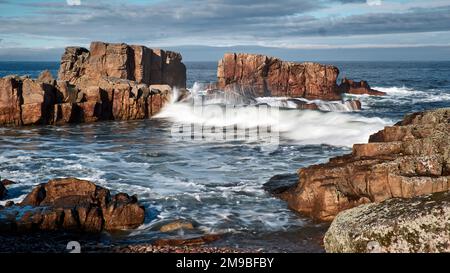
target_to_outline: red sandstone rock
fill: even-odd
[[[286,62],[279,59],[262,55],[227,53],[219,62],[217,75],[218,79],[218,88],[223,89],[226,91],[230,90],[242,93],[251,94],[256,97],[270,96],[302,97],[307,99],[340,100],[342,92],[358,94],[382,95],[378,92],[369,88],[366,82],[361,82],[361,84],[346,82],[347,88],[338,86],[336,82],[339,72],[338,68],[328,65],[324,65],[316,63],[304,63]]]
[[[21,87],[20,81],[13,77],[6,77],[0,79],[0,125],[14,125],[18,126],[21,125],[21,112],[22,96]]]
[[[103,120],[131,120],[148,118],[158,113],[164,105],[170,101],[172,87],[184,87],[186,82],[186,74],[185,67],[181,60],[181,55],[174,52],[150,49],[143,46],[129,46],[125,44],[108,44],[94,41],[91,45],[91,51],[82,48],[68,47],[62,57],[59,74],[60,80],[55,81],[49,71],[43,71],[37,80],[27,78],[11,77],[0,79],[0,126],[11,126],[50,124],[59,125],[69,123],[92,122]]]
[[[450,122],[450,109],[441,109],[407,116],[404,120],[394,126],[389,127],[371,136],[368,144],[354,144],[352,154],[334,158],[330,162],[301,169],[298,172],[300,178],[298,184],[282,195],[282,199],[286,200],[290,208],[320,220],[330,221],[341,211],[362,204],[372,202],[378,202],[395,197],[406,198],[450,190]]]
[[[123,193],[118,194],[111,198],[109,190],[98,186],[88,181],[80,180],[72,178],[50,180],[47,184],[42,184],[33,189],[31,193],[25,198],[19,206],[11,206],[0,211],[0,230],[7,231],[55,230],[97,232],[104,230],[117,230],[135,228],[143,223],[145,215],[144,208],[139,205],[136,195],[131,197]]]
[[[340,92],[345,93],[360,95],[366,94],[374,96],[381,96],[386,95],[386,93],[372,89],[370,87],[366,81],[355,82],[355,81],[344,78],[339,86]]]
[[[182,58],[180,54],[173,52],[156,49],[150,49],[144,46],[121,44],[111,44],[100,42],[92,42],[89,50],[81,48],[67,48],[62,58],[60,69],[58,75],[59,79],[80,86],[97,85],[102,78],[114,78],[133,81],[138,83],[153,84],[167,84],[172,87],[185,88],[186,84],[186,70],[185,66],[181,61]]]

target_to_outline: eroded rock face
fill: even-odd
[[[406,198],[450,190],[450,109],[440,109],[432,111],[407,115],[404,120],[371,136],[368,144],[354,144],[352,154],[334,158],[327,163],[304,168],[299,170],[299,181],[297,185],[281,195],[292,209],[320,220],[331,221],[339,212],[365,203],[378,202],[397,197]]]
[[[103,78],[114,78],[126,80],[135,81],[139,84],[143,83],[148,85],[153,84],[166,84],[172,87],[182,88],[186,88],[186,68],[179,53],[157,49],[151,49],[144,46],[121,44],[114,44],[99,42],[92,42],[89,50],[82,48],[67,48],[62,58],[58,78],[75,85],[82,86],[96,85]]]
[[[324,245],[327,252],[398,252],[403,253],[408,252],[450,252],[450,193],[446,192],[407,199],[391,199],[383,202],[364,205],[344,211],[338,214],[332,223],[324,238]]]
[[[0,230],[7,231],[55,231],[60,230],[90,232],[99,232],[103,230],[118,230],[135,228],[143,223],[145,216],[145,210],[139,204],[136,196],[129,196],[124,193],[120,193],[112,197],[109,190],[94,184],[88,181],[70,178],[50,180],[47,184],[42,184],[33,189],[20,204],[11,206],[0,211]]]
[[[339,71],[337,67],[315,63],[304,63],[286,62],[279,59],[262,55],[234,53],[227,53],[219,62],[217,75],[218,79],[218,88],[226,90],[230,90],[241,93],[251,93],[256,97],[278,96],[291,97],[301,97],[309,99],[336,100],[341,99],[341,92],[356,92],[355,90],[364,94],[381,95],[381,93],[372,92],[370,87],[363,85],[358,88],[352,85],[347,88],[338,86],[336,82],[339,74]]]

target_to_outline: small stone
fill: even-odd
[[[190,230],[194,229],[194,225],[190,222],[185,220],[177,220],[172,222],[171,222],[162,226],[160,229],[161,232],[171,232],[182,229],[186,230]]]

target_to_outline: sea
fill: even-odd
[[[222,234],[222,238],[212,245],[271,252],[323,252],[322,238],[328,224],[315,222],[288,209],[285,203],[264,191],[263,186],[273,175],[294,173],[300,168],[314,164],[326,162],[329,158],[350,152],[353,144],[367,142],[369,136],[386,126],[393,125],[409,113],[450,106],[450,62],[328,62],[340,68],[340,76],[358,80],[367,80],[372,88],[385,92],[387,96],[347,95],[345,99],[359,99],[363,105],[361,110],[354,109],[343,101],[329,102],[317,101],[320,111],[297,110],[287,98],[258,98],[256,102],[279,108],[277,112],[256,113],[254,109],[234,98],[222,97],[208,98],[211,106],[220,105],[219,109],[232,108],[233,119],[208,111],[193,111],[193,104],[173,101],[158,115],[149,120],[133,121],[108,121],[96,123],[59,126],[42,126],[22,128],[0,128],[0,177],[19,182],[9,188],[9,199],[1,201],[0,205],[9,200],[20,201],[36,185],[57,177],[75,177],[92,181],[113,191],[136,194],[146,209],[146,222],[135,230],[118,234],[104,234],[100,240],[112,243],[149,243],[158,238],[196,237],[205,234]],[[195,139],[174,137],[174,129],[180,125],[205,124],[217,128],[236,124],[249,127],[270,126],[278,135],[276,146],[267,149],[265,140],[206,138]],[[205,84],[216,81],[217,62],[187,62],[188,88],[194,96],[205,96]],[[59,66],[58,62],[0,62],[0,77],[12,74],[36,76],[47,68],[56,76]],[[159,231],[160,225],[178,219],[184,219],[195,223],[196,229],[166,234]]]

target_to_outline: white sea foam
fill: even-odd
[[[185,103],[178,103],[167,106],[157,117],[166,118],[178,123],[220,127],[235,125],[246,128],[255,128],[258,126],[270,126],[272,130],[279,132],[282,136],[301,144],[326,144],[338,146],[350,146],[355,143],[366,142],[370,134],[374,133],[393,122],[389,120],[378,118],[367,118],[355,113],[326,112],[303,110],[280,110],[278,114],[273,114],[268,110],[263,117],[256,107],[237,107],[226,110],[233,112],[229,115],[224,116],[220,107],[206,106],[200,111],[193,109],[193,106]]]
[[[355,106],[351,101],[333,101],[313,100],[309,100],[302,98],[273,97],[259,97],[254,99],[259,103],[263,103],[268,105],[272,107],[276,107],[292,109],[297,109],[299,103],[308,103],[308,104],[312,103],[316,104],[321,111],[334,112],[351,112],[359,110]]]
[[[420,94],[421,95],[426,94],[425,92],[416,90],[412,88],[409,88],[405,86],[401,86],[403,87],[373,87],[373,89],[387,93],[388,95],[403,96],[408,96]]]

